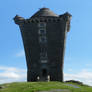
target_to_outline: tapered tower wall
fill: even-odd
[[[70,19],[71,15],[68,13],[66,13],[62,15],[56,15],[51,12],[46,8],[47,9],[42,9],[34,15],[29,19],[25,19],[21,17],[17,16],[16,15],[14,19],[16,24],[18,24],[20,28],[23,41],[25,51],[27,66],[27,80],[30,81],[44,81],[48,80],[48,76],[49,76],[49,80],[54,81],[63,81],[63,67],[64,59],[65,45],[66,35],[69,30],[70,23]],[[47,13],[48,15],[48,16],[46,15]]]

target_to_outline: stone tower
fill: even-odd
[[[58,15],[52,12],[50,9],[46,8],[41,8],[40,10],[31,17],[29,19],[25,19],[17,15],[16,15],[14,19],[15,23],[19,25],[21,32],[22,37],[25,51],[27,66],[27,81],[38,81],[36,80],[43,81],[48,81],[46,80],[55,81],[63,81],[63,71],[64,55],[65,47],[66,33],[69,32],[70,26],[70,22],[71,16],[68,12],[61,15]]]

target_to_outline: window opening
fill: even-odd
[[[40,57],[47,57],[47,52],[41,52],[40,55]]]
[[[39,25],[39,27],[46,27],[46,23],[42,22],[40,22]]]
[[[42,43],[46,43],[47,41],[46,36],[40,36],[40,42]]]
[[[41,60],[41,63],[47,63],[47,60]]]
[[[46,30],[44,29],[39,29],[39,34],[43,35],[46,34]]]

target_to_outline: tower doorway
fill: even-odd
[[[42,68],[41,71],[41,75],[39,80],[42,81],[48,81],[48,70],[46,68]]]
[[[47,69],[42,69],[42,77],[46,77],[47,75]]]

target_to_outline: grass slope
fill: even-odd
[[[18,82],[20,83],[17,82],[13,83],[9,83],[0,85],[0,92],[33,92],[44,91],[56,89],[66,89],[70,90],[66,92],[92,92],[92,87],[90,87],[85,85],[81,85],[74,83],[70,83],[72,82],[68,83],[54,82]],[[67,86],[66,84],[71,84],[79,87],[80,88],[75,88],[71,86]]]

